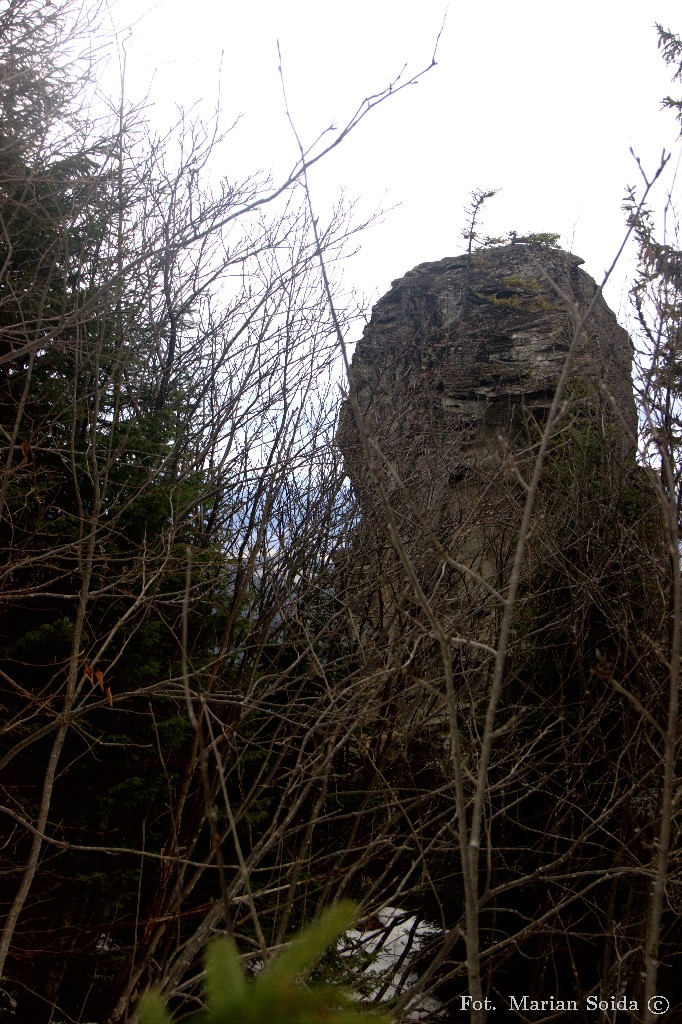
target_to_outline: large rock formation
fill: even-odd
[[[370,813],[394,815],[396,833],[390,852],[406,850],[401,875],[413,879],[416,864],[424,863],[416,901],[461,935],[466,927],[466,884],[455,849],[466,864],[470,810],[485,784],[477,917],[486,983],[500,1006],[514,988],[540,999],[557,992],[639,992],[659,800],[660,754],[650,722],[664,714],[667,685],[661,652],[668,650],[670,567],[661,511],[648,475],[633,459],[637,421],[631,378],[631,343],[575,256],[549,247],[516,244],[422,265],[401,278],[377,304],[355,352],[337,439],[361,506],[357,526],[338,560],[338,607],[350,611],[346,649],[353,651],[353,680],[363,687],[364,711],[356,726],[368,759],[367,778],[379,779],[385,801],[376,798]],[[574,357],[531,506],[528,485],[568,351]],[[482,776],[483,736],[503,623],[508,630],[489,761]],[[464,944],[450,949],[446,978],[465,991]],[[515,601],[508,604],[512,564],[519,570]]]
[[[346,562],[345,595],[367,635],[404,636],[404,623],[418,605],[428,618],[433,614],[462,639],[495,644],[499,602],[494,595],[505,592],[537,447],[568,351],[573,347],[573,360],[535,508],[524,572],[529,577],[555,546],[567,548],[591,532],[592,498],[583,485],[596,473],[607,493],[619,491],[618,475],[633,471],[637,421],[631,376],[632,344],[576,256],[545,245],[514,244],[420,265],[399,279],[375,306],[350,368],[350,392],[342,410],[337,439],[362,509]],[[432,611],[423,608],[428,593]]]
[[[579,266],[583,261],[569,253],[542,245],[516,244],[479,250],[473,254],[422,264],[399,279],[376,305],[352,361],[349,386],[378,465],[384,465],[386,487],[395,495],[401,481],[406,497],[433,503],[436,493],[488,468],[501,437],[512,443],[523,420],[542,421],[551,402],[566,354],[581,320],[595,299],[598,286]],[[581,328],[564,417],[582,411],[612,422],[629,450],[633,450],[637,424],[631,377],[632,345],[600,294]],[[375,489],[367,473],[367,452],[362,443],[351,401],[346,403],[340,420],[339,440],[354,487],[366,504]]]

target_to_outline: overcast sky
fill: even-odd
[[[672,113],[661,110],[661,97],[676,90],[658,51],[654,22],[682,33],[682,8],[677,0],[577,0],[561,4],[540,0],[449,0],[342,0],[239,0],[147,0],[111,0],[112,17],[119,27],[135,23],[126,44],[128,95],[139,98],[149,89],[151,117],[163,125],[172,116],[175,103],[188,109],[196,100],[213,110],[220,86],[224,125],[242,116],[224,153],[223,173],[235,179],[261,169],[281,176],[295,163],[296,146],[284,113],[277,52],[279,39],[290,108],[300,135],[308,144],[332,124],[342,126],[365,97],[383,89],[406,67],[403,78],[428,65],[445,16],[435,67],[416,84],[382,104],[313,174],[313,198],[323,213],[342,189],[364,215],[382,206],[391,212],[361,238],[362,251],[346,264],[345,281],[373,300],[386,291],[391,281],[422,261],[435,260],[463,251],[464,209],[474,188],[501,189],[486,206],[485,233],[559,231],[562,246],[584,257],[586,270],[599,280],[625,234],[621,204],[626,186],[640,181],[630,146],[652,174],[663,149],[674,151],[668,181],[672,182],[678,132]],[[624,320],[624,265],[606,296]]]

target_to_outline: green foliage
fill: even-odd
[[[29,630],[19,637],[13,647],[13,653],[18,659],[30,658],[34,663],[40,660],[45,663],[49,661],[56,662],[69,657],[73,633],[73,624],[65,617],[52,622],[46,622],[34,629]]]
[[[484,247],[491,247],[508,244],[526,244],[540,246],[544,246],[548,248],[559,248],[558,244],[560,237],[560,233],[548,232],[532,232],[522,235],[513,230],[505,236],[496,236],[479,239],[482,243]],[[466,232],[464,237],[469,237]]]
[[[389,1017],[359,1010],[350,995],[334,985],[309,985],[301,981],[342,933],[353,926],[358,910],[351,902],[341,902],[328,908],[319,918],[304,929],[287,948],[269,963],[252,983],[246,981],[234,941],[224,937],[215,939],[208,945],[205,956],[205,983],[206,1009],[188,1018],[193,1024],[311,1024],[388,1024]],[[163,996],[152,990],[143,995],[139,1004],[140,1024],[173,1024]]]
[[[551,232],[534,232],[528,233],[522,236],[518,235],[516,231],[509,231],[509,238],[512,243],[519,243],[545,246],[549,248],[557,248],[560,234]]]
[[[468,241],[468,248],[469,254],[471,254],[474,243],[482,241],[478,228],[478,223],[483,205],[489,199],[494,197],[499,190],[487,190],[477,189],[471,192],[471,206],[464,211],[468,218],[468,223],[467,228],[462,231],[462,237]],[[490,244],[491,240],[486,239],[484,244]]]
[[[680,36],[665,29],[657,22],[656,27],[659,36],[658,47],[662,52],[665,63],[676,68],[673,74],[673,82],[682,82],[682,40]],[[663,106],[677,111],[678,121],[682,115],[682,101],[668,96],[663,101]]]
[[[631,187],[627,191],[623,206],[628,226],[633,232],[638,247],[638,265],[631,296],[640,335],[638,347],[645,355],[642,376],[645,413],[642,432],[646,456],[656,464],[663,458],[678,467],[682,459],[682,420],[679,397],[682,386],[682,356],[680,350],[680,323],[682,316],[682,253],[679,242],[680,224],[676,217],[665,220],[665,237],[661,242],[655,212],[638,199],[635,188]],[[659,45],[666,63],[674,67],[673,82],[682,82],[682,39],[658,25]],[[662,104],[675,111],[678,122],[682,123],[682,100],[666,97]],[[669,158],[665,153],[652,184],[663,170]],[[675,205],[670,196],[666,212],[674,211]]]

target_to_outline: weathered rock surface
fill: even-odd
[[[394,491],[398,478],[419,504],[449,483],[451,488],[490,462],[491,452],[502,436],[512,441],[521,417],[542,420],[550,405],[561,369],[578,324],[593,305],[581,329],[567,397],[572,401],[564,417],[589,411],[621,426],[624,446],[633,450],[637,424],[631,377],[632,344],[590,277],[580,267],[582,260],[568,252],[539,245],[515,244],[478,250],[473,254],[422,264],[394,283],[388,293],[378,301],[353,357],[349,384],[386,483]],[[362,500],[368,500],[373,489],[367,474],[367,458],[349,400],[342,411],[338,437],[349,475]]]

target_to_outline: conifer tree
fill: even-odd
[[[64,1015],[119,1019],[140,987],[177,959],[187,941],[201,954],[204,918],[218,900],[217,924],[230,920],[233,895],[253,901],[240,842],[262,859],[292,825],[286,814],[273,826],[266,814],[277,761],[258,751],[273,743],[268,704],[283,706],[279,677],[253,690],[292,600],[291,589],[316,561],[309,544],[330,530],[338,471],[328,445],[334,417],[326,394],[331,326],[318,270],[318,242],[298,183],[302,165],[282,187],[256,181],[207,183],[199,172],[221,139],[214,126],[179,126],[166,140],[152,137],[139,113],[122,102],[112,117],[93,124],[77,106],[86,75],[78,58],[77,6],[11,0],[0,25],[0,416],[2,433],[0,605],[3,865],[0,958],[4,996],[35,1021],[51,1019],[55,1005]],[[336,252],[349,227],[340,209],[326,227],[323,245]],[[225,780],[222,757],[238,735],[237,774]],[[222,786],[235,811],[215,810]],[[168,154],[185,130],[176,165]]]

